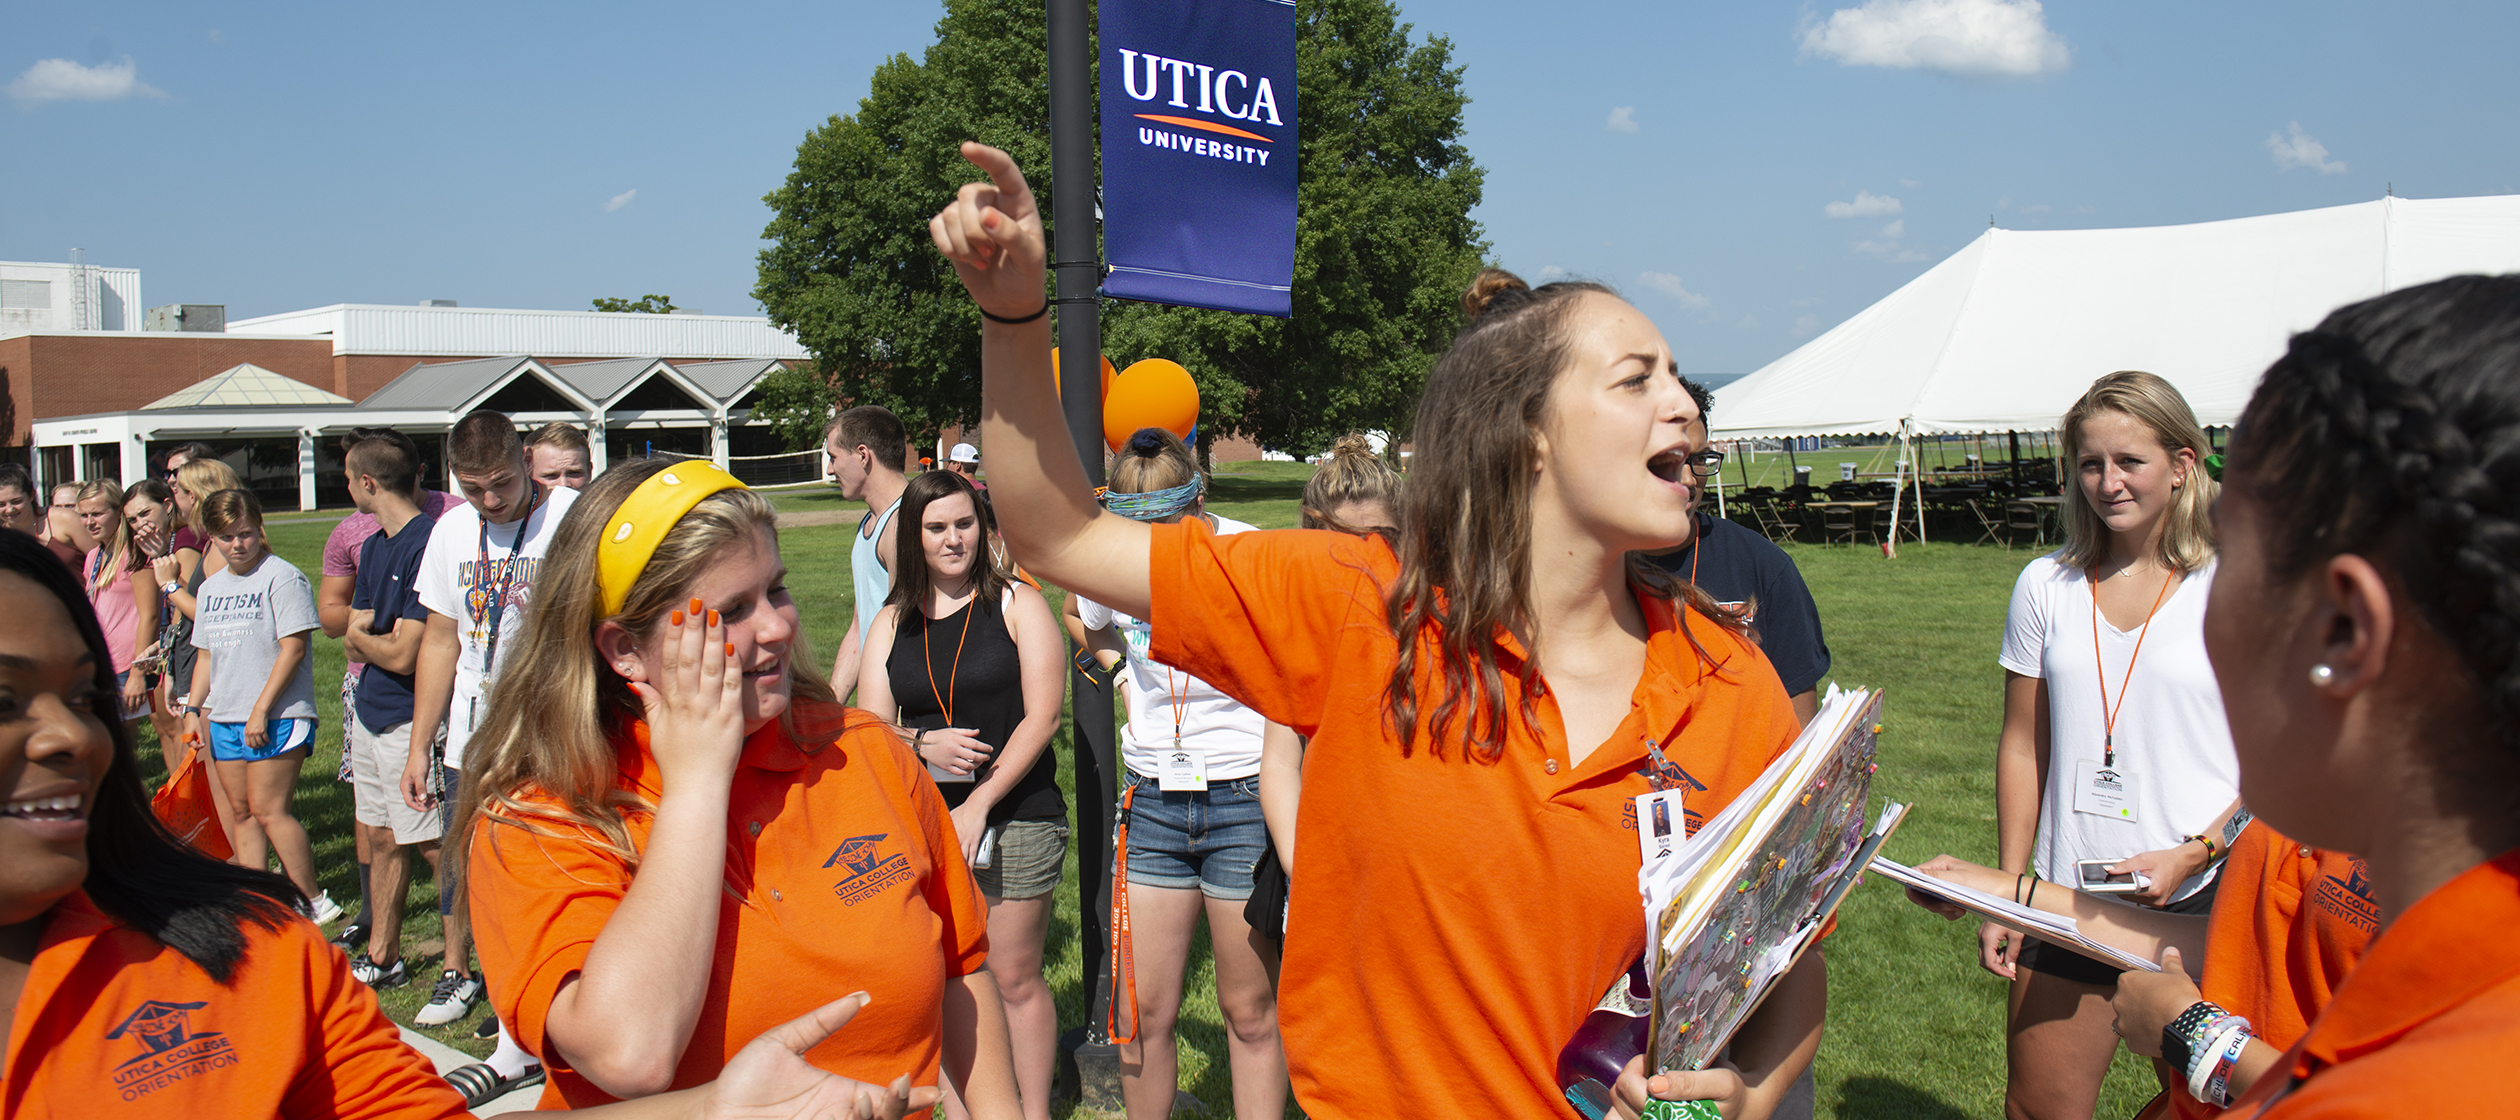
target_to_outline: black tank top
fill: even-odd
[[[905,607],[885,664],[901,724],[916,729],[971,728],[981,741],[1001,751],[1026,714],[1018,651],[1007,629],[1000,602],[980,602],[976,595],[972,604],[941,619],[929,621],[922,611]],[[1013,820],[1065,820],[1065,802],[1056,782],[1056,761],[1046,745],[1025,775],[988,814],[991,825]],[[947,805],[960,806],[978,782],[988,780],[996,770],[994,757],[976,773],[974,782],[938,783]],[[945,708],[951,700],[951,722]]]

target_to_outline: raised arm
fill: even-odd
[[[1100,511],[1073,448],[1050,373],[1051,325],[1044,282],[1045,243],[1040,214],[1023,175],[1008,154],[988,146],[966,141],[960,152],[989,176],[990,182],[969,184],[929,224],[934,242],[949,259],[982,312],[982,439],[994,507],[1010,549],[1036,576],[1142,619],[1149,612],[1149,531],[1145,525]]]

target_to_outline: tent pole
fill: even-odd
[[[1918,499],[1914,508],[1919,544],[1927,543],[1925,513],[1925,500],[1922,491],[1922,473],[1921,467],[1913,476]]]
[[[1893,509],[1888,522],[1888,535],[1883,538],[1882,547],[1885,558],[1896,558],[1895,541],[1898,529],[1901,500],[1905,491],[1907,462],[1904,454],[1908,445],[1908,424],[1903,420],[1898,445],[1902,455],[1896,462],[1895,468]]]

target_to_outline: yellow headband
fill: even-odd
[[[599,582],[606,617],[620,613],[630,591],[666,535],[697,503],[720,490],[747,488],[725,470],[705,461],[688,461],[675,464],[643,481],[615,512],[599,545]]]

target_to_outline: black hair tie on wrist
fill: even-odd
[[[1021,325],[1040,319],[1046,314],[1051,306],[1046,298],[1043,307],[1034,313],[1018,318],[1005,318],[990,313],[983,307],[979,308],[980,314],[988,321],[1004,325]]]

